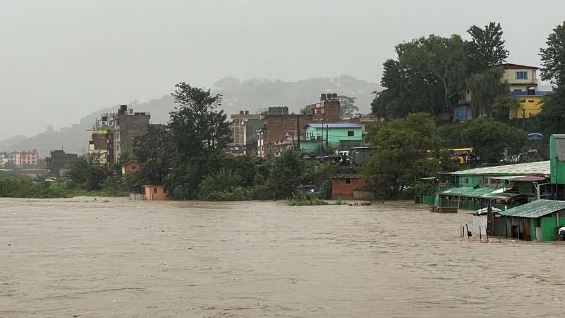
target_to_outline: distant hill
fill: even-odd
[[[318,101],[321,93],[332,92],[357,98],[357,105],[362,113],[368,113],[370,109],[370,103],[373,97],[372,92],[378,89],[377,84],[354,78],[346,75],[334,78],[318,78],[289,82],[274,80],[256,79],[241,81],[234,78],[224,78],[215,83],[212,91],[223,95],[223,101],[222,108],[228,115],[243,110],[254,112],[266,107],[284,105],[288,106],[290,110],[296,112],[304,106]],[[32,137],[17,136],[0,142],[0,151],[16,151],[37,149],[43,157],[47,156],[50,150],[62,148],[71,153],[83,154],[86,146],[86,130],[91,128],[101,113],[116,111],[118,107],[112,107],[99,110],[81,119],[79,123],[63,128],[59,132],[51,129]],[[151,123],[166,123],[169,118],[169,114],[174,108],[174,102],[171,95],[167,95],[142,103],[131,103],[130,105],[135,111],[151,113]]]

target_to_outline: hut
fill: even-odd
[[[167,190],[164,186],[160,185],[144,185],[145,195],[145,199],[148,200],[167,200],[168,195]]]
[[[558,228],[565,225],[565,201],[549,200],[542,199],[499,212],[500,216],[496,218],[494,226],[494,231],[497,236],[509,237],[526,240],[549,241],[557,240]]]

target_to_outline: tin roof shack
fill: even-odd
[[[479,168],[457,171],[443,176],[452,182],[450,189],[445,187],[439,191],[438,210],[445,208],[446,212],[456,212],[452,208],[471,210],[482,209],[490,204],[502,209],[523,204],[540,198],[549,196],[550,190],[546,181],[549,176],[549,161],[538,162]]]
[[[164,186],[160,185],[144,185],[145,195],[145,199],[148,200],[154,200],[156,201],[167,200],[168,196],[168,192],[166,188]]]
[[[543,199],[535,201],[504,211],[499,212],[500,217],[496,218],[494,231],[496,236],[510,237],[525,240],[550,241],[556,240],[559,227],[565,225],[565,201],[547,200]]]

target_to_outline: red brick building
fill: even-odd
[[[340,122],[340,114],[341,110],[340,101],[336,93],[330,93],[328,94],[321,94],[320,101],[314,105],[314,114],[313,121],[336,122]]]
[[[306,124],[312,120],[312,116],[308,115],[297,115],[292,114],[288,115],[266,115],[264,120],[265,122],[264,127],[257,132],[257,152],[258,156],[263,158],[269,155],[276,155],[280,152],[276,149],[290,148],[294,145],[298,146],[299,134],[302,139],[305,133]]]
[[[355,191],[361,191],[363,186],[365,185],[365,180],[359,176],[351,174],[352,175],[337,175],[332,178],[332,199],[354,199],[354,195]]]

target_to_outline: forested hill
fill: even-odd
[[[253,112],[265,107],[272,106],[285,105],[289,107],[291,111],[297,111],[303,106],[317,101],[321,92],[334,92],[356,98],[361,113],[368,113],[373,96],[372,92],[378,89],[377,84],[354,78],[350,76],[343,75],[335,78],[316,78],[289,82],[277,80],[254,79],[242,81],[234,78],[225,78],[216,82],[211,91],[224,95],[222,107],[228,115],[243,110],[249,110]],[[86,143],[86,130],[91,128],[96,119],[102,112],[116,111],[117,106],[113,106],[101,109],[81,119],[79,123],[73,124],[58,131],[51,129],[32,137],[17,136],[0,142],[0,151],[17,151],[37,149],[42,157],[47,156],[50,150],[63,148],[67,152],[83,154]],[[153,123],[166,123],[174,106],[173,99],[169,94],[144,103],[130,103],[135,111],[150,112]],[[122,103],[124,101],[116,101],[116,105]]]

